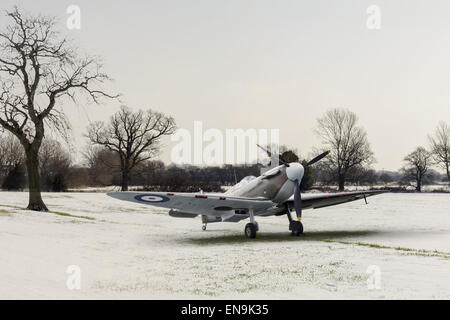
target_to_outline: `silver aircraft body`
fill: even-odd
[[[208,223],[217,222],[237,222],[249,218],[250,222],[245,226],[245,235],[250,238],[254,238],[259,228],[255,220],[257,216],[287,215],[289,223],[289,228],[295,236],[303,233],[303,227],[301,219],[303,209],[315,209],[349,202],[386,192],[385,190],[326,193],[300,193],[300,183],[304,174],[304,166],[313,164],[328,154],[327,152],[315,158],[305,165],[298,163],[284,163],[267,171],[259,177],[247,177],[224,193],[202,193],[150,192],[118,192],[108,193],[112,198],[160,207],[169,209],[169,216],[180,218],[193,218],[201,215],[203,224],[203,231]],[[291,211],[295,211],[298,219],[292,219]]]

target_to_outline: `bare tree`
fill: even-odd
[[[109,79],[107,75],[101,72],[101,65],[95,57],[81,57],[55,29],[55,20],[51,17],[23,15],[17,8],[5,14],[11,21],[4,31],[0,31],[0,125],[15,135],[23,146],[26,157],[26,166],[28,174],[29,196],[28,209],[39,211],[48,211],[41,196],[38,154],[45,134],[45,129],[49,126],[63,135],[69,127],[61,107],[62,102],[66,99],[77,100],[75,93],[85,93],[88,99],[98,102],[99,97],[114,97],[102,91],[99,85]]]
[[[122,178],[122,191],[127,191],[131,171],[140,163],[153,157],[159,150],[159,141],[162,136],[172,134],[175,129],[175,124],[174,119],[161,113],[150,110],[144,111],[140,110],[135,112],[124,106],[110,118],[109,123],[101,122],[97,122],[90,125],[88,129],[88,138],[92,144],[103,146],[119,155]]]
[[[433,158],[434,161],[444,169],[445,169],[448,181],[450,184],[450,128],[445,122],[441,121],[438,125],[433,136],[429,136],[430,147]]]
[[[120,162],[119,155],[115,152],[110,150],[103,146],[95,145],[88,145],[83,152],[83,156],[86,162],[88,169],[88,174],[90,179],[94,186],[108,186],[113,184],[117,174],[120,174]]]
[[[356,166],[370,165],[374,160],[373,153],[370,147],[365,130],[361,127],[357,126],[358,119],[355,113],[345,109],[336,108],[328,111],[323,117],[318,119],[316,134],[321,138],[325,148],[330,149],[331,153],[323,161],[322,165],[329,167],[331,171],[335,172],[340,191],[343,191],[349,170]]]
[[[9,133],[4,134],[0,134],[0,186],[10,190],[14,189],[18,190],[23,188],[25,186],[24,179],[25,178],[23,164],[24,166],[24,154],[23,149],[18,139],[13,135],[13,134]],[[17,179],[17,177],[18,181],[12,181]]]
[[[413,152],[409,154],[404,158],[405,166],[402,170],[404,173],[405,178],[414,180],[416,183],[416,191],[421,192],[423,181],[431,163],[432,154],[422,147],[417,147]]]
[[[72,162],[70,155],[63,147],[60,142],[52,139],[45,138],[41,146],[39,153],[39,169],[41,180],[41,187],[45,191],[65,191],[67,186],[67,177],[69,176]]]
[[[23,149],[18,139],[11,133],[0,135],[0,170],[3,168],[12,168],[19,164],[23,163],[24,158],[24,154]]]

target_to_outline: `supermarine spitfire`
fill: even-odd
[[[206,230],[207,223],[218,222],[236,222],[249,218],[250,222],[245,225],[245,236],[249,238],[255,238],[259,227],[255,220],[255,216],[277,216],[286,214],[289,222],[289,230],[297,236],[303,233],[303,225],[301,221],[303,209],[315,209],[344,203],[387,192],[382,190],[311,194],[300,194],[300,184],[304,175],[305,167],[312,165],[329,154],[328,150],[309,161],[305,166],[297,162],[288,163],[279,158],[280,165],[269,170],[258,177],[246,177],[225,193],[183,193],[161,192],[119,192],[107,193],[113,198],[170,209],[169,216],[183,218],[192,218],[202,215],[203,230]],[[295,210],[297,219],[292,219],[291,210]],[[259,146],[271,157],[273,156],[269,151]]]

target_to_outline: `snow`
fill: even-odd
[[[209,224],[206,232],[201,231],[201,219],[177,219],[168,216],[167,210],[115,200],[102,193],[44,193],[43,198],[53,213],[39,213],[21,209],[26,205],[28,194],[18,192],[0,192],[0,299],[37,299],[60,298],[90,299],[97,298],[144,299],[218,298],[311,299],[450,299],[450,194],[385,194],[368,198],[369,205],[365,205],[363,200],[333,207],[304,211],[305,234],[299,238],[288,235],[286,216],[258,218],[260,230],[256,239],[245,239],[243,231],[246,222]],[[79,266],[81,271],[81,290],[70,290],[67,286],[67,268],[72,265]],[[380,269],[380,289],[368,289],[367,281],[371,274],[365,272],[374,265]]]

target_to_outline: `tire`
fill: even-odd
[[[289,229],[292,230],[292,235],[297,236],[301,235],[303,232],[303,226],[301,222],[299,221],[292,221]]]
[[[255,238],[256,236],[257,231],[257,227],[252,223],[248,223],[245,227],[245,236],[248,238]]]

